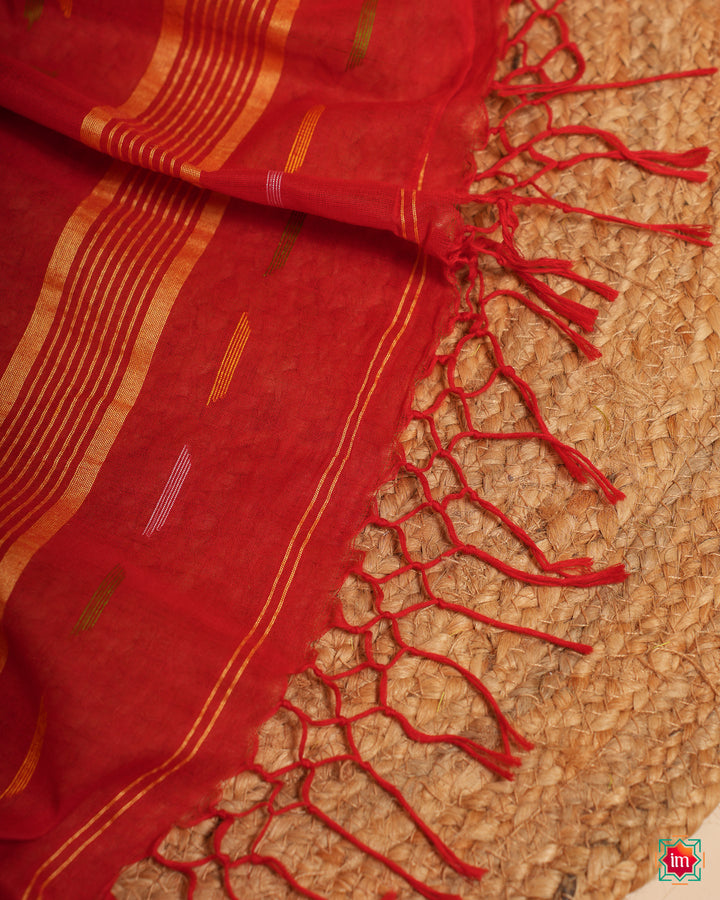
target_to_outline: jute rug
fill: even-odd
[[[522,585],[476,559],[450,555],[432,574],[432,589],[448,601],[447,608],[428,607],[402,619],[402,638],[428,652],[422,660],[406,655],[395,665],[388,691],[417,727],[438,735],[447,732],[492,743],[497,727],[482,697],[459,671],[431,662],[433,653],[451,658],[489,688],[507,718],[535,748],[524,752],[513,782],[496,776],[456,745],[414,743],[389,719],[371,715],[356,724],[363,756],[405,796],[460,859],[489,870],[478,884],[445,863],[401,806],[351,761],[333,763],[314,772],[319,804],[371,847],[440,890],[471,898],[619,898],[654,876],[658,838],[691,833],[720,799],[720,432],[718,395],[720,355],[720,253],[647,231],[536,207],[523,212],[517,239],[526,255],[573,259],[583,275],[608,283],[620,292],[612,305],[599,300],[595,342],[603,358],[587,362],[556,328],[513,299],[500,298],[488,308],[507,361],[534,389],[550,431],[591,459],[627,497],[612,507],[595,487],[574,482],[546,444],[523,441],[460,441],[455,447],[470,484],[516,520],[550,558],[591,556],[600,567],[625,562],[630,577],[622,584],[567,589]],[[711,65],[719,58],[720,22],[716,0],[609,0],[568,0],[564,12],[588,65],[585,82],[621,81]],[[213,810],[171,831],[153,859],[126,868],[112,891],[117,900],[185,897],[193,882],[195,899],[301,896],[263,866],[230,866],[263,824],[258,819],[217,816],[249,809],[264,797],[258,776],[246,772],[224,786]],[[720,120],[720,79],[692,78],[555,98],[551,105],[559,123],[586,123],[615,132],[632,148],[679,150],[714,142]],[[644,222],[713,223],[713,197],[720,184],[717,151],[712,148],[707,185],[660,177],[613,159],[591,160],[551,176],[548,189],[557,200]],[[309,896],[370,898],[418,896],[394,873],[291,804],[298,784],[287,778],[288,814],[274,818],[263,848],[281,859]],[[465,498],[447,506],[458,535],[511,562],[526,553],[504,527]],[[500,380],[471,402],[486,431],[518,426],[529,414],[516,388]],[[261,736],[258,762],[268,771],[294,763],[302,731],[287,707],[267,724]],[[366,571],[379,577],[397,571],[403,561],[396,531],[370,526],[358,539]],[[419,560],[441,555],[449,540],[436,514],[427,510],[406,525],[407,551]],[[587,657],[472,620],[451,607],[454,602],[478,613],[592,645]],[[418,481],[405,472],[378,493],[378,514],[394,520],[417,503]],[[464,342],[455,372],[467,393],[488,379],[488,348],[480,340]],[[366,622],[373,601],[368,583],[355,575],[341,589],[346,618]],[[359,644],[333,630],[318,644],[318,663],[352,665]],[[398,613],[423,593],[414,572],[384,582],[385,606]],[[426,427],[416,418],[400,438],[407,459],[421,467],[430,454]],[[415,408],[427,411],[446,385],[447,371],[439,364],[417,387]],[[289,685],[288,700],[321,718],[317,687],[306,674]],[[448,396],[435,412],[436,426],[447,443],[464,428],[457,402]],[[361,668],[345,687],[359,709],[373,702],[376,676]],[[437,498],[457,490],[451,471],[434,465],[429,486]],[[527,38],[531,52],[541,55],[558,37],[538,26]],[[508,276],[487,266],[485,289],[516,286]],[[377,633],[375,658],[392,658],[393,635]],[[305,753],[338,737],[309,728]],[[555,280],[557,290],[579,300],[578,287]],[[464,335],[457,329],[440,348],[447,353]],[[531,113],[519,127],[534,128]]]

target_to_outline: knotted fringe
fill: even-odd
[[[235,879],[245,866],[263,866],[300,896],[324,900],[324,896],[308,888],[281,858],[262,846],[280,816],[300,811],[379,864],[423,897],[446,900],[459,896],[438,890],[356,835],[323,809],[314,786],[318,773],[335,764],[351,763],[404,811],[437,858],[466,879],[479,879],[485,870],[462,861],[415,809],[406,796],[365,757],[352,727],[371,716],[398,725],[407,738],[422,745],[446,744],[459,749],[495,775],[509,779],[521,761],[514,751],[533,746],[510,724],[493,695],[478,677],[450,657],[415,646],[406,639],[402,621],[427,609],[444,610],[490,628],[514,632],[583,654],[591,652],[590,646],[484,616],[469,606],[448,602],[434,590],[431,574],[449,558],[470,557],[530,586],[588,587],[624,581],[626,574],[622,565],[596,570],[590,558],[550,561],[527,532],[505,512],[481,496],[468,480],[457,452],[458,445],[481,441],[538,441],[546,444],[576,481],[593,483],[611,504],[624,496],[582,453],[553,435],[544,421],[534,391],[505,360],[499,340],[490,328],[487,307],[499,298],[512,298],[551,323],[591,360],[600,352],[572,326],[591,332],[598,312],[557,293],[546,281],[547,276],[563,277],[611,302],[617,293],[602,283],[581,276],[568,261],[551,258],[526,259],[517,247],[518,209],[538,204],[569,215],[588,215],[603,221],[647,229],[707,246],[708,230],[705,226],[640,223],[558,201],[539,185],[539,179],[550,171],[563,171],[586,160],[604,158],[630,163],[653,173],[703,182],[707,148],[675,153],[630,150],[616,135],[592,127],[555,125],[550,103],[553,98],[575,92],[637,86],[668,79],[711,74],[705,69],[616,83],[584,84],[585,62],[558,10],[562,0],[543,10],[536,0],[525,0],[530,14],[516,33],[507,39],[504,58],[515,61],[514,69],[494,84],[494,93],[512,106],[489,133],[502,149],[502,158],[471,179],[476,185],[493,184],[472,197],[495,217],[489,225],[469,224],[446,261],[450,278],[465,274],[465,288],[458,291],[450,331],[461,335],[451,352],[437,354],[431,362],[445,371],[446,385],[427,408],[411,412],[411,421],[426,434],[430,452],[423,466],[412,462],[401,449],[395,475],[409,478],[420,495],[412,509],[394,519],[382,514],[376,504],[364,527],[392,537],[401,564],[389,574],[370,573],[363,556],[347,573],[373,598],[365,621],[351,623],[338,605],[334,623],[356,650],[352,663],[323,665],[316,659],[302,675],[320,698],[312,712],[285,698],[278,706],[297,723],[299,736],[292,763],[270,770],[257,763],[244,769],[256,785],[257,802],[240,811],[222,800],[189,825],[211,825],[207,852],[189,862],[167,859],[160,840],[154,850],[155,860],[186,875],[193,898],[199,868],[211,863],[219,867],[228,896],[238,897]],[[481,698],[496,724],[497,745],[492,747],[464,734],[433,734],[419,727],[395,704],[388,685],[401,660],[425,661],[462,676],[470,692]],[[462,500],[499,522],[526,550],[533,565],[523,570],[462,539],[451,517],[450,506]],[[518,392],[536,425],[531,431],[483,431],[473,402],[502,378]],[[416,516],[429,515],[442,525],[445,547],[431,559],[418,559],[408,540],[407,526]],[[457,364],[468,342],[482,342],[494,366],[484,385],[472,390],[463,386]],[[542,109],[547,124],[532,137],[514,145],[507,128],[513,115],[531,107]],[[538,63],[529,63],[528,34],[540,18],[554,24],[560,40]],[[600,149],[555,159],[540,150],[542,142],[579,136],[596,138]],[[516,277],[525,289],[485,290],[482,264],[489,259]],[[388,596],[388,587],[403,575],[417,579],[419,600],[398,610]],[[452,401],[464,418],[460,432],[444,442],[437,421],[439,410]],[[375,681],[376,701],[357,710],[357,700],[349,700],[348,682],[362,675]],[[439,464],[453,475],[457,489],[438,500],[431,484],[430,471]],[[568,80],[554,80],[547,71],[559,53],[570,54],[575,72]],[[224,844],[229,831],[244,826],[244,851],[229,853]],[[333,751],[318,755],[314,738],[325,729],[335,735]],[[511,165],[518,160],[529,163],[530,175],[517,175]],[[396,891],[382,893],[383,900],[394,900]]]

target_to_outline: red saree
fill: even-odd
[[[306,661],[308,642],[328,625],[348,546],[385,465],[413,373],[451,311],[441,257],[453,238],[454,204],[469,149],[483,140],[482,98],[494,70],[504,5],[487,0],[413,8],[411,38],[406,9],[365,2],[213,2],[209,0],[122,3],[73,2],[3,7],[1,99],[4,111],[2,247],[9,294],[2,307],[2,648],[0,794],[3,847],[0,887],[2,897],[92,897],[163,828],[252,751],[252,734],[282,693],[287,676]]]
[[[447,274],[465,266],[476,276],[478,252],[513,272],[530,293],[522,301],[550,320],[589,357],[597,352],[571,325],[590,331],[596,314],[552,290],[543,278],[551,271],[611,299],[613,293],[554,259],[525,260],[514,245],[517,206],[554,199],[520,194],[529,183],[494,170],[503,185],[482,197],[497,217],[490,227],[465,227],[457,210],[475,173],[469,153],[490,135],[483,107],[503,42],[507,0],[415,4],[412,9],[366,0],[338,4],[312,0],[49,1],[6,4],[2,14],[0,101],[3,107],[2,242],[6,288],[0,340],[0,685],[3,752],[0,756],[0,897],[94,897],[190,805],[252,756],[257,728],[279,702],[288,676],[308,663],[311,640],[340,618],[330,597],[350,564],[349,543],[367,516],[368,496],[390,464],[392,440],[405,414],[411,375],[430,359],[440,331],[460,308]],[[529,386],[514,371],[486,326],[483,300],[465,321],[493,346],[496,376],[512,381],[538,424],[535,431],[508,436],[546,441],[573,476],[594,482],[612,503],[620,494],[585,458],[549,434]],[[533,556],[534,569],[525,573],[489,558],[503,573],[537,584],[592,585],[624,578],[621,566],[595,571],[589,559],[550,561],[508,517],[487,505]],[[593,132],[609,144],[603,155],[694,179],[705,154],[634,153],[606,133]],[[524,66],[519,36],[517,78],[495,87],[531,106],[572,83],[551,83],[541,66]],[[504,775],[520,736],[502,724],[503,749],[487,753],[483,763]],[[705,240],[703,229],[655,226],[691,240]],[[468,738],[462,747],[483,756]]]

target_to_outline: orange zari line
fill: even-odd
[[[40,706],[35,729],[29,748],[21,765],[11,782],[0,795],[0,799],[16,796],[26,788],[37,767],[42,749],[47,723],[47,714],[43,697],[40,702]]]
[[[0,614],[17,580],[34,554],[72,517],[87,497],[111,448],[142,387],[164,325],[181,288],[219,224],[227,201],[186,186],[163,190],[156,175],[148,175],[146,183],[122,178],[123,167],[115,166],[74,214],[59,242],[32,319],[5,375],[3,419],[12,413],[15,421],[27,420],[29,411],[41,423],[30,432],[24,424],[8,451],[12,456],[30,456],[7,490],[6,509],[8,522],[17,519],[16,528],[6,533],[10,542],[0,561]],[[62,303],[78,318],[90,307],[99,306],[106,325],[122,298],[124,322],[112,335],[112,344],[106,358],[99,358],[92,328],[71,350],[73,369],[59,372],[56,362],[64,349]],[[56,392],[59,377],[70,376],[71,417],[58,421]],[[117,256],[115,243],[125,231],[131,207],[136,214],[142,241],[132,242]],[[51,442],[53,457],[49,460],[34,452],[39,436]],[[15,501],[13,491],[20,493],[24,485],[32,487],[31,504]],[[143,274],[130,284],[127,273],[139,264]],[[156,237],[165,228],[171,237],[162,248]],[[70,268],[79,255],[77,277],[70,277]],[[101,293],[101,285],[111,262],[109,282]],[[87,210],[96,212],[95,221],[87,223]],[[83,442],[88,444],[81,456],[74,449]],[[136,321],[142,322],[139,333],[131,338]],[[105,394],[107,384],[115,385],[110,395]],[[41,363],[38,375],[32,375],[37,362]],[[110,211],[116,218],[103,218]],[[104,231],[98,223],[110,224]]]
[[[118,108],[96,107],[86,116],[82,126],[83,137],[89,144],[124,159],[198,183],[202,171],[216,171],[223,165],[263,114],[274,92],[283,69],[285,44],[300,0],[246,0],[235,7],[201,0],[191,6],[186,0],[167,0],[160,37],[148,69],[128,101]],[[218,39],[221,34],[238,32],[242,39],[228,43]],[[179,90],[182,84],[193,86],[189,93]]]
[[[311,140],[320,117],[324,111],[325,107],[321,105],[311,108],[304,117],[289,154],[284,170],[287,173],[294,173],[303,165]]]
[[[346,65],[347,70],[354,68],[360,64],[366,55],[369,45],[376,14],[377,0],[364,0],[360,13],[357,29],[351,50]]]
[[[52,294],[51,301],[57,308],[51,333],[42,346],[40,368],[34,378],[26,377],[20,401],[13,411],[14,425],[25,420],[15,439],[7,442],[0,463],[8,464],[24,448],[41,446],[47,440],[53,441],[43,454],[54,461],[40,470],[44,477],[42,484],[35,482],[32,500],[37,505],[25,510],[21,525],[32,519],[47,498],[46,491],[49,484],[58,484],[72,466],[72,455],[60,475],[56,474],[73,445],[78,446],[88,433],[89,415],[101,409],[101,383],[117,374],[122,356],[127,350],[128,333],[147,303],[150,281],[156,267],[167,261],[181,241],[200,199],[186,196],[177,204],[167,183],[163,190],[153,190],[153,186],[132,178],[107,205],[111,214],[95,232],[81,253],[82,261],[74,278],[67,278],[61,289]],[[13,480],[0,491],[0,510],[5,509],[5,518],[0,518],[0,534],[19,509],[13,507],[13,492],[27,480],[33,465],[32,459],[18,466],[9,465]],[[158,242],[165,229],[175,231],[173,243],[161,253],[148,254],[141,273],[129,278],[129,270],[148,246]],[[135,234],[123,250],[114,246],[118,235],[132,230]],[[80,336],[71,342],[67,322],[72,326],[82,322]],[[93,339],[99,336],[112,344],[101,352],[97,341],[93,350]],[[57,413],[64,397],[71,398],[64,416]],[[116,315],[121,321],[112,332],[108,324]],[[28,424],[33,418],[38,420],[34,426]]]
[[[251,331],[248,321],[247,314],[243,313],[230,341],[222,360],[207,402],[207,406],[224,397],[227,392]]]

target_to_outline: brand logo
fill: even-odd
[[[670,839],[660,839],[658,847],[658,859],[659,871],[658,876],[660,881],[683,882],[700,881],[704,862],[704,854],[701,849],[701,840],[697,838],[688,838],[683,836]]]

